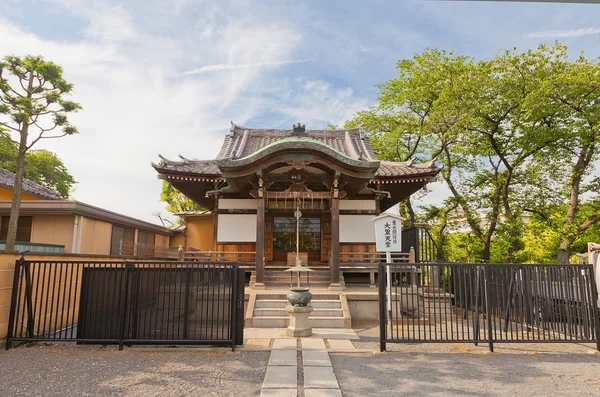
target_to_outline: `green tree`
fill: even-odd
[[[62,68],[54,63],[46,61],[40,56],[26,56],[22,58],[15,56],[7,56],[0,63],[0,127],[4,132],[15,133],[18,137],[18,150],[16,161],[14,191],[7,237],[6,250],[14,250],[20,208],[22,185],[25,169],[26,154],[36,143],[43,139],[54,139],[77,133],[77,129],[68,120],[68,115],[81,109],[80,104],[65,99],[73,90],[73,85],[64,80]]]
[[[500,52],[495,58],[481,61],[447,52],[429,49],[409,59],[398,62],[398,77],[379,85],[378,105],[356,114],[347,126],[362,125],[370,135],[373,147],[382,159],[404,161],[410,158],[420,161],[437,160],[443,167],[440,173],[453,198],[445,202],[444,207],[457,206],[451,211],[463,217],[471,229],[470,238],[478,238],[482,260],[516,261],[522,258],[526,228],[522,220],[524,210],[536,213],[568,203],[561,228],[561,251],[568,250],[580,234],[600,220],[600,199],[590,199],[588,204],[598,202],[598,210],[585,217],[577,215],[577,207],[583,194],[595,196],[600,187],[600,178],[593,178],[594,164],[597,152],[600,112],[600,77],[597,60],[589,61],[582,56],[574,62],[568,59],[565,47],[557,43],[551,47],[542,45],[536,49],[519,53],[514,50]],[[450,212],[438,210],[432,220],[442,227]],[[492,243],[497,244],[492,255]]]
[[[559,263],[567,263],[575,240],[600,220],[600,180],[594,175],[596,170],[595,161],[598,157],[600,147],[600,66],[599,59],[587,59],[582,52],[576,60],[569,59],[566,47],[556,44],[553,48],[553,58],[545,65],[541,78],[543,82],[536,96],[531,98],[533,108],[541,112],[557,112],[560,116],[562,134],[550,163],[547,159],[540,159],[539,169],[546,174],[546,179],[553,178],[560,181],[563,202],[567,204],[560,230],[560,240],[558,254]],[[588,196],[585,210],[581,209],[582,198]],[[590,206],[594,207],[590,214]],[[588,216],[580,216],[585,212]]]
[[[172,213],[179,213],[194,212],[203,211],[204,208],[180,192],[166,181],[163,181],[162,186],[160,197],[160,201],[167,203],[166,209]]]
[[[57,192],[65,199],[69,198],[74,185],[77,183],[64,164],[56,154],[47,150],[32,150],[26,153],[24,177],[34,181],[39,184]],[[18,145],[8,135],[0,136],[0,167],[12,172],[16,172],[16,160],[18,152]]]

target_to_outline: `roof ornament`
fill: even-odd
[[[417,168],[424,169],[431,168],[435,167],[435,162],[437,159],[437,157],[434,158],[426,162],[419,164],[415,164],[414,167]]]
[[[308,137],[308,133],[307,135],[305,128],[305,125],[301,125],[299,122],[298,125],[293,125],[293,131],[291,135],[291,136],[296,137]]]

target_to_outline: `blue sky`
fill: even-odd
[[[600,56],[600,5],[537,3],[424,1],[303,1],[93,0],[0,0],[0,55],[40,54],[64,66],[65,77],[77,86],[73,99],[81,103],[85,110],[72,118],[82,134],[44,143],[44,147],[54,151],[62,158],[79,183],[74,194],[75,199],[156,223],[155,212],[166,212],[158,199],[160,184],[149,162],[158,160],[158,152],[167,157],[214,158],[231,120],[240,125],[291,128],[292,123],[301,122],[313,129],[344,122],[357,111],[374,103],[377,93],[375,84],[394,77],[396,62],[430,46],[480,58],[489,58],[502,48],[526,49],[559,40],[568,46],[573,56],[583,49],[589,58]],[[421,201],[438,202],[445,193],[439,184]]]

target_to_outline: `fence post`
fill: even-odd
[[[15,321],[16,307],[18,292],[18,287],[20,274],[22,265],[24,261],[23,256],[21,258],[15,261],[15,268],[13,278],[13,283],[11,295],[11,300],[9,312],[8,328],[7,332],[6,347],[5,345],[6,350],[10,350],[12,343],[12,339],[14,336],[14,325]]]
[[[481,282],[480,267],[481,266],[477,265],[475,271],[476,282],[475,287],[475,310],[473,322],[474,344],[476,346],[478,346],[480,334],[479,307],[480,309],[480,284]]]
[[[32,288],[30,270],[30,263],[25,261],[23,257],[21,258],[22,264],[22,268],[24,269],[25,285],[26,302],[27,306],[28,324],[27,329],[28,334],[28,338],[34,338],[34,318],[33,311],[32,292]]]
[[[124,341],[125,335],[127,312],[127,307],[129,291],[129,286],[130,274],[133,268],[134,264],[126,261],[122,263],[125,265],[125,279],[123,285],[125,289],[124,294],[121,294],[124,298],[119,304],[121,312],[120,315],[121,320],[119,336],[119,351],[123,350]]]
[[[231,347],[233,352],[235,351],[237,335],[237,306],[238,284],[238,264],[232,264],[233,280],[232,279],[233,287],[231,299],[232,305],[230,324],[231,324],[230,329]]]
[[[379,264],[378,273],[378,279],[379,309],[379,316],[380,338],[380,351],[382,352],[386,350],[386,293],[385,295],[386,284],[385,283],[386,277],[384,273],[384,264]]]
[[[594,266],[590,264],[590,281],[592,293],[592,313],[594,314],[595,322],[595,327],[596,347],[597,351],[600,351],[600,310],[598,306],[598,287],[596,284],[596,278]]]
[[[489,350],[492,352],[494,351],[493,344],[492,321],[492,312],[490,306],[490,301],[489,290],[488,286],[490,282],[490,277],[489,272],[490,270],[488,265],[484,265],[484,290],[486,318],[487,321]]]
[[[189,302],[191,298],[190,295],[190,287],[191,279],[193,276],[192,269],[187,267],[186,273],[186,277],[184,295],[185,299],[184,304],[184,312],[183,335],[184,340],[188,338],[189,316]]]

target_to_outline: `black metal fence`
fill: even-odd
[[[379,268],[380,349],[385,351],[386,343],[461,342],[488,343],[491,351],[495,342],[525,343],[574,342],[596,343],[596,347],[600,351],[600,308],[592,265],[459,264],[381,264]]]
[[[16,262],[8,327],[7,350],[14,341],[72,341],[86,343],[118,344],[121,350],[124,345],[139,344],[229,344],[233,349],[243,341],[244,271],[236,263],[166,262],[79,262],[32,261],[21,259]]]
[[[403,252],[409,252],[412,246],[415,252],[415,262],[420,263],[442,262],[443,261],[441,253],[427,228],[418,225],[417,227],[409,228],[402,231],[401,238],[401,244]]]

